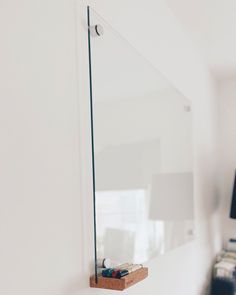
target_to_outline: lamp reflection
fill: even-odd
[[[193,176],[191,172],[184,173],[167,173],[157,174],[153,176],[151,188],[151,195],[149,215],[150,219],[155,220],[159,220],[164,222],[164,234],[163,238],[165,251],[175,248],[192,238],[193,230],[194,232],[193,223],[193,194]]]

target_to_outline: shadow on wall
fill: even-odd
[[[204,234],[209,246],[208,254],[206,254],[211,261],[211,264],[209,268],[206,272],[206,276],[205,283],[202,287],[201,295],[208,295],[210,294],[212,274],[212,268],[214,264],[214,260],[220,245],[215,242],[218,234],[218,243],[222,243],[221,238],[221,230],[220,221],[217,216],[217,212],[220,208],[220,188],[218,184],[217,166],[216,164],[215,157],[212,157],[212,154],[209,153],[204,155],[201,160],[199,169],[201,172],[201,183],[199,183],[197,187],[201,187],[201,191],[195,193],[201,196],[200,200],[201,204],[199,209],[198,207],[198,212],[202,212],[200,218],[204,218],[206,222],[204,228]],[[206,162],[208,164],[206,167]]]
[[[209,268],[207,272],[205,284],[202,287],[201,291],[199,295],[210,295],[211,291],[212,274],[212,272],[213,266],[215,262],[215,260]]]

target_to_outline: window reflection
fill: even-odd
[[[162,254],[165,248],[164,241],[164,221],[151,221],[148,216],[149,206],[149,194],[148,190],[138,189],[137,190],[117,191],[100,191],[96,193],[97,199],[97,204],[98,221],[99,225],[97,233],[99,257],[104,257],[104,255],[120,263],[124,261],[132,261],[136,263],[147,261],[150,257],[155,256],[156,252]]]

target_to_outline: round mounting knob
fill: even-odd
[[[100,24],[96,24],[98,25],[90,26],[89,31],[90,29],[90,34],[95,37],[95,36],[99,36],[103,35],[104,31],[102,26]]]

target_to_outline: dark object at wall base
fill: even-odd
[[[211,291],[210,295],[234,295],[235,293],[235,283],[233,280],[225,278],[214,278],[212,282]]]
[[[230,214],[230,218],[235,219],[236,219],[236,172],[235,174],[234,185],[233,189],[232,198],[231,207]]]

